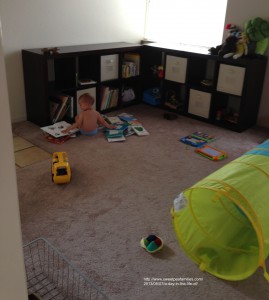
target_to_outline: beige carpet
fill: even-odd
[[[78,268],[90,278],[113,300],[209,300],[235,300],[268,299],[269,286],[264,277],[261,269],[248,279],[240,282],[226,282],[202,271],[188,258],[179,245],[172,226],[170,211],[174,199],[180,192],[255,146],[269,137],[269,131],[258,128],[253,128],[242,133],[234,132],[202,122],[181,116],[173,121],[163,119],[163,110],[144,105],[137,105],[121,111],[133,113],[143,124],[150,136],[129,136],[125,142],[108,144],[102,132],[93,137],[80,136],[61,145],[52,144],[47,142],[38,127],[28,122],[17,123],[13,127],[14,133],[49,153],[56,151],[67,151],[71,166],[72,178],[70,184],[56,185],[51,181],[50,166],[50,158],[17,170],[17,176],[23,239],[24,244],[39,236],[45,237]],[[187,135],[195,131],[201,131],[216,136],[217,140],[212,145],[228,153],[228,158],[219,162],[213,162],[195,153],[193,149],[180,142],[179,138]],[[156,234],[162,238],[165,245],[161,252],[151,255],[140,247],[140,239],[150,234]],[[147,284],[148,280],[154,283],[156,278],[203,278],[196,286],[170,286]]]
[[[47,152],[38,147],[35,146],[31,143],[25,139],[15,134],[13,136],[14,153],[15,157],[15,162],[18,167],[24,167],[47,159],[51,157],[51,155]]]

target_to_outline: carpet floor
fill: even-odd
[[[225,300],[268,299],[269,286],[263,276],[261,268],[248,279],[236,282],[228,282],[201,271],[186,255],[180,246],[174,232],[170,211],[174,198],[182,191],[257,145],[269,137],[269,131],[258,127],[252,128],[242,133],[237,133],[199,121],[181,116],[174,120],[164,120],[162,110],[142,104],[108,114],[112,116],[124,112],[133,113],[151,135],[145,136],[129,136],[125,142],[108,143],[101,131],[94,137],[81,136],[67,141],[63,144],[58,145],[47,142],[38,126],[26,121],[14,124],[13,133],[51,154],[55,151],[67,151],[71,166],[72,176],[71,183],[64,185],[56,185],[51,180],[50,168],[51,158],[17,169],[17,177],[23,242],[27,243],[40,236],[44,237],[51,243],[73,264],[97,284],[109,298],[115,300],[151,300],[200,299]],[[213,135],[218,139],[210,144],[228,153],[228,158],[217,162],[211,161],[195,153],[193,148],[178,141],[179,139],[195,131],[200,131]],[[164,240],[164,248],[155,254],[148,254],[140,245],[140,239],[154,233]],[[200,278],[196,285],[160,285],[155,282],[163,282],[168,278],[182,279],[186,282],[191,282],[189,278]]]

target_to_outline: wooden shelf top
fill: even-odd
[[[94,44],[82,45],[64,46],[62,47],[54,46],[58,48],[58,53],[52,54],[47,54],[47,56],[51,56],[54,57],[60,54],[69,54],[73,55],[77,53],[78,54],[82,54],[83,52],[87,53],[88,52],[97,52],[101,51],[104,52],[107,50],[108,52],[112,50],[121,52],[123,51],[130,50],[130,51],[142,46],[141,44],[128,43],[124,42],[117,42],[113,43],[106,43]],[[37,54],[43,55],[42,48],[37,48],[33,49],[26,49],[22,51],[24,51],[31,52]],[[55,48],[53,47],[48,47],[51,48]]]

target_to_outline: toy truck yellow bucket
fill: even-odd
[[[256,148],[246,153],[195,184],[183,192],[183,197],[186,202],[186,206],[179,209],[174,205],[172,212],[174,229],[180,244],[188,256],[204,270],[219,278],[233,281],[245,279],[254,273],[259,266],[263,268],[265,277],[269,282],[269,276],[266,270],[265,261],[269,253],[269,139]]]
[[[57,184],[69,183],[71,179],[71,171],[68,159],[67,153],[65,152],[54,152],[52,156],[52,164],[51,168],[52,176],[52,181]]]

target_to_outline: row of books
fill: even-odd
[[[127,69],[129,68],[130,70],[126,70],[125,72],[127,72],[126,76],[123,75],[125,74],[123,71],[122,76],[123,78],[130,77],[129,71],[131,74],[131,76],[138,76],[140,73],[140,54],[138,53],[125,53],[124,56],[123,61],[124,59],[123,65],[127,66]],[[123,68],[125,68],[124,66]]]
[[[102,86],[101,89],[100,106],[100,111],[115,107],[118,105],[119,91],[119,89],[106,86]]]
[[[53,124],[57,122],[62,121],[64,117],[69,117],[67,118],[73,119],[74,115],[74,100],[72,96],[63,94],[55,94],[50,97],[50,116],[51,124]]]
[[[136,76],[136,68],[137,68],[135,63],[131,61],[125,61],[122,65],[122,76],[123,78],[127,78],[131,77]]]

